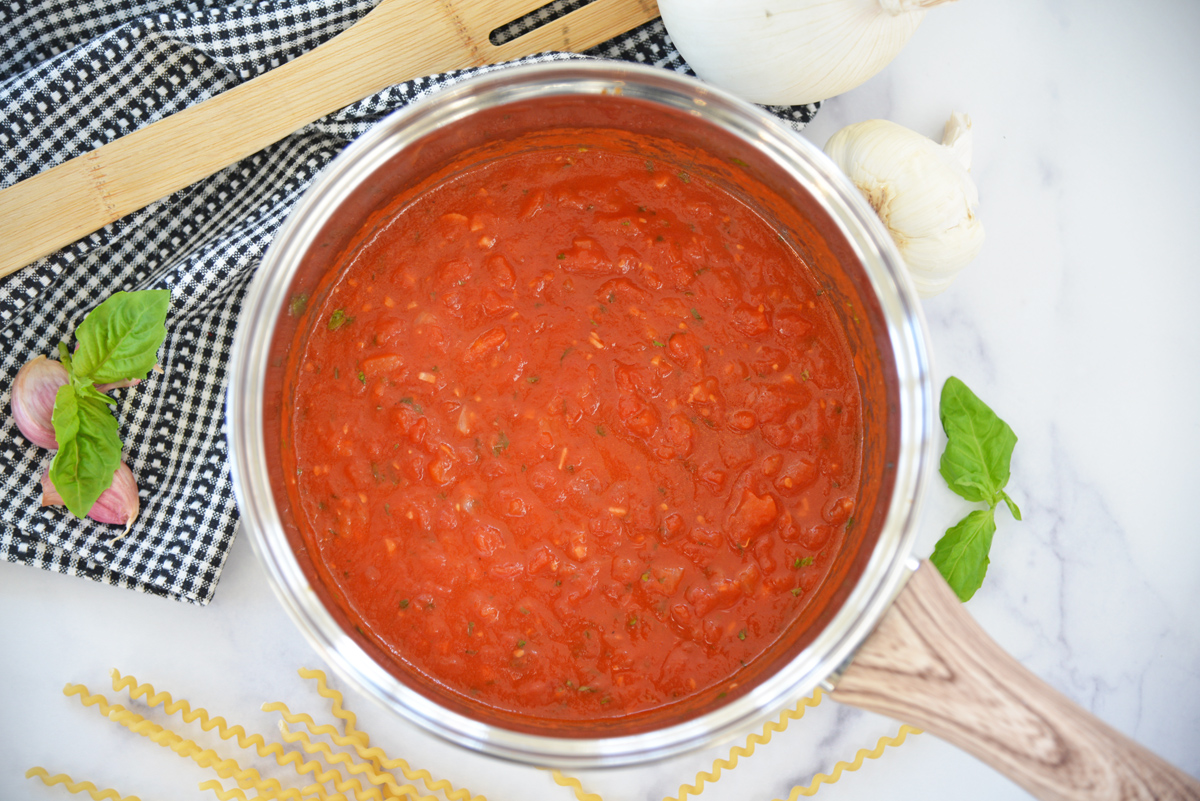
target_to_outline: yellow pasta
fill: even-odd
[[[328,744],[321,742],[314,743],[306,732],[293,732],[281,721],[281,735],[285,742],[292,745],[299,743],[306,754],[318,754],[330,765],[341,764],[345,766],[347,771],[353,775],[364,774],[373,785],[384,787],[393,793],[433,801],[439,800],[432,796],[420,796],[419,792],[410,783],[403,786],[397,785],[394,775],[374,769],[374,764],[379,764],[379,760],[375,760],[371,763],[357,762],[347,753],[334,753]],[[277,702],[263,706],[266,711],[282,710],[289,717],[293,717],[283,704]]]
[[[68,683],[63,690],[64,695],[68,697],[79,696],[81,702],[85,707],[98,706],[101,714],[107,718],[112,708],[112,704],[108,701],[106,697],[99,694],[91,694],[87,687],[81,684],[72,684]]]
[[[185,723],[199,722],[202,730],[209,732],[216,728],[219,737],[224,740],[234,739],[239,747],[246,750],[255,750],[262,758],[273,757],[282,767],[285,763],[280,758],[288,758],[289,753],[296,761],[304,758],[297,752],[285,752],[279,743],[267,743],[260,733],[249,735],[241,725],[230,726],[222,716],[212,717],[204,707],[193,710],[187,700],[174,701],[169,692],[157,692],[151,684],[139,684],[133,676],[124,677],[115,669],[111,672],[114,692],[128,688],[131,700],[142,698],[149,708],[162,705],[165,713],[169,715],[180,714]]]
[[[559,770],[553,770],[551,773],[554,780],[558,785],[571,788],[577,801],[603,801],[602,797],[596,794],[588,792],[584,790],[581,783],[577,778],[564,775]]]
[[[221,801],[273,801],[284,796],[270,792],[261,793],[253,797],[247,796],[244,790],[236,787],[226,790],[218,780],[209,780],[198,784],[200,790],[212,790]],[[349,801],[346,796],[340,794],[322,794],[321,798],[325,801]]]
[[[782,710],[778,721],[769,721],[763,726],[762,734],[752,733],[748,736],[745,747],[735,746],[731,749],[729,758],[714,761],[712,772],[699,772],[694,785],[680,786],[678,799],[667,798],[663,801],[685,801],[688,795],[698,795],[702,793],[706,782],[711,783],[718,781],[723,770],[730,771],[736,768],[740,757],[750,758],[754,753],[756,745],[765,745],[771,741],[772,734],[786,731],[790,721],[802,719],[807,708],[812,708],[819,705],[825,693],[818,687],[809,698],[803,699],[792,709]],[[859,749],[851,763],[840,761],[836,764],[831,775],[818,773],[807,787],[794,787],[787,801],[793,801],[802,796],[813,796],[822,785],[836,783],[844,771],[857,771],[867,759],[877,759],[888,746],[896,747],[902,744],[908,735],[921,733],[920,729],[904,724],[895,737],[882,736],[873,750]]]
[[[68,697],[77,697],[84,708],[93,707],[104,717],[216,773],[223,780],[232,779],[236,785],[227,789],[219,779],[202,782],[199,789],[212,791],[220,801],[385,801],[392,799],[438,801],[439,796],[423,795],[413,784],[420,780],[430,793],[441,793],[450,801],[488,801],[464,788],[457,789],[448,781],[434,778],[427,770],[411,768],[405,760],[388,756],[381,748],[371,746],[369,735],[358,728],[356,715],[345,708],[343,694],[329,687],[325,672],[301,668],[299,676],[316,682],[318,695],[330,701],[331,713],[343,727],[317,722],[307,713],[293,713],[282,701],[263,704],[262,710],[281,714],[280,733],[285,743],[301,750],[287,750],[280,742],[271,742],[199,707],[193,709],[189,702],[112,670],[113,691],[127,690],[132,701],[142,700],[150,708],[161,706],[167,716],[180,715],[184,723],[198,723],[206,733],[215,730],[220,737],[311,780],[302,788],[283,787],[278,779],[264,779],[255,768],[244,768],[234,759],[225,757],[98,694],[92,694],[84,684],[67,684],[62,691]],[[750,733],[744,746],[731,747],[728,758],[714,760],[711,771],[698,772],[692,785],[680,785],[678,797],[663,801],[686,801],[737,767],[740,759],[752,757],[757,746],[770,743],[773,733],[786,731],[790,721],[802,719],[807,709],[819,705],[824,694],[819,690],[764,725],[761,733]],[[899,747],[909,735],[922,733],[918,728],[903,724],[895,736],[881,736],[873,749],[859,749],[851,762],[838,761],[830,774],[818,773],[807,786],[794,786],[786,801],[814,795],[823,785],[836,783],[845,772],[858,770],[867,759],[878,759],[888,747]],[[64,773],[51,777],[44,768],[34,767],[25,776],[39,778],[48,786],[62,784],[72,793],[86,792],[96,801],[140,801],[136,796],[123,797],[116,790],[99,790],[92,782],[76,782]],[[576,801],[604,801],[599,795],[586,791],[579,780],[555,770],[550,772],[556,784],[572,791]],[[336,746],[354,751],[358,759],[346,752],[335,752],[328,743],[312,740],[316,737],[327,737]],[[404,776],[406,783],[397,781],[396,769]],[[303,726],[306,730],[294,730],[288,726]]]
[[[307,714],[292,714],[283,703],[274,702],[262,705],[265,711],[279,711],[284,720],[293,725],[304,724],[310,734],[328,736],[337,746],[353,748],[361,760],[370,760],[381,769],[392,770],[399,769],[409,782],[422,781],[430,792],[441,792],[451,801],[487,801],[484,795],[475,796],[465,788],[455,789],[451,782],[439,779],[435,780],[427,770],[411,768],[405,759],[391,758],[379,747],[367,747],[364,743],[364,737],[359,731],[352,735],[342,735],[334,727],[327,724],[319,725]],[[332,700],[336,710],[342,710],[343,696],[336,690],[328,688],[322,671],[301,669],[300,676],[318,680],[318,693],[324,697]],[[352,717],[352,713],[342,712]]]
[[[97,706],[99,711],[107,718],[186,758],[190,758],[202,767],[212,768],[222,778],[234,778],[242,788],[252,787],[260,792],[271,791],[277,793],[282,789],[277,779],[263,780],[255,769],[243,769],[235,760],[222,758],[210,749],[204,749],[194,742],[118,704],[112,704],[104,696],[90,693],[84,685],[68,685],[63,689],[66,696],[79,696],[84,706]],[[295,801],[300,801],[298,795]]]
[[[197,743],[153,722],[134,712],[114,707],[109,719],[141,735],[162,746],[167,747],[183,757],[192,759],[201,767],[212,768],[222,779],[233,778],[240,788],[252,788],[260,792],[269,791],[277,793],[283,789],[278,779],[263,780],[258,771],[252,768],[243,769],[235,759],[223,758],[211,749],[201,748]]]
[[[62,784],[71,794],[86,793],[95,801],[142,801],[136,796],[122,796],[118,791],[111,789],[100,790],[91,781],[76,782],[65,774],[57,774],[51,777],[47,770],[37,765],[25,772],[26,778],[39,778],[47,787]]]
[[[212,717],[205,708],[192,709],[188,701],[181,699],[176,702],[168,692],[159,692],[150,684],[139,684],[133,676],[123,677],[118,671],[112,670],[113,689],[128,689],[131,699],[145,698],[145,703],[151,707],[162,705],[165,712],[170,715],[179,714],[186,723],[198,722],[205,732],[216,730],[219,737],[225,741],[233,740],[241,749],[254,751],[259,757],[272,759],[281,767],[291,767],[300,777],[310,773],[314,785],[332,781],[340,792],[350,788],[358,801],[374,800],[383,798],[379,792],[364,791],[357,781],[346,782],[336,769],[324,770],[324,765],[314,760],[306,761],[300,751],[287,751],[277,742],[268,743],[260,733],[248,734],[241,725],[230,726],[222,716]],[[284,793],[288,798],[297,801],[305,794],[326,797],[323,788],[316,790],[305,789]]]
[[[301,667],[297,672],[302,678],[316,680],[318,695],[331,701],[331,712],[335,718],[343,720],[344,736],[354,739],[365,749],[370,747],[369,736],[364,732],[357,731],[357,717],[343,706],[344,700],[340,692],[327,687],[327,678],[323,671]],[[371,763],[376,773],[382,768],[379,760],[372,758]]]
[[[335,718],[343,719],[346,737],[361,743],[364,748],[369,747],[369,737],[364,733],[357,731],[356,726],[357,719],[355,714],[343,708],[344,698],[340,692],[327,686],[327,676],[323,671],[310,669],[301,667],[297,673],[303,678],[316,681],[317,687],[317,694],[331,702],[331,711]]]
[[[748,736],[745,747],[733,746],[728,759],[718,759],[713,762],[712,772],[698,772],[694,785],[680,785],[678,798],[663,799],[666,801],[685,801],[688,795],[699,795],[703,790],[706,783],[714,783],[719,780],[723,770],[729,771],[735,769],[741,757],[749,757],[753,755],[756,745],[762,745],[770,742],[773,732],[782,732],[786,730],[791,720],[798,720],[804,717],[806,709],[818,706],[824,695],[821,689],[817,687],[812,696],[801,700],[793,709],[785,709],[781,711],[778,721],[768,720],[763,727],[762,734],[752,733]]]
[[[922,730],[903,723],[895,737],[881,736],[873,750],[859,749],[851,763],[840,761],[835,765],[832,775],[821,773],[816,775],[808,787],[794,787],[788,797],[788,801],[794,801],[801,796],[808,797],[816,794],[822,784],[832,784],[838,781],[844,771],[855,771],[859,769],[866,759],[878,759],[887,747],[898,747],[903,743],[909,734],[921,734]]]

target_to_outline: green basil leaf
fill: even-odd
[[[949,529],[936,545],[930,561],[934,564],[961,601],[967,602],[981,586],[990,562],[988,554],[995,530],[994,509],[972,511],[956,525]]]
[[[105,397],[93,389],[91,393],[78,391],[71,383],[58,388],[52,415],[52,421],[59,449],[51,465],[49,474],[51,481],[71,513],[80,518],[85,517],[101,494],[112,484],[114,474],[120,464],[122,444],[118,432],[118,424],[108,406],[112,399],[100,400],[94,396]]]
[[[89,384],[82,386],[76,386],[77,397],[82,398],[86,398],[100,402],[108,406],[115,406],[116,402],[113,398],[101,392],[94,386],[94,385]]]
[[[1008,496],[1006,492],[1001,492],[1002,499],[1008,507],[1013,517],[1018,521],[1022,521],[1022,516],[1019,508],[1015,502]]]
[[[1011,457],[1017,438],[1010,427],[1002,420],[959,379],[951,376],[944,385],[941,395],[939,415],[949,441],[940,461],[940,471],[951,490],[970,501],[983,501],[992,506],[999,502],[1001,492],[1009,480]]]
[[[129,379],[144,379],[157,362],[157,352],[166,335],[165,320],[170,305],[170,292],[165,289],[115,293],[90,312],[75,331],[79,347],[74,355],[73,376],[78,384],[118,382]]]

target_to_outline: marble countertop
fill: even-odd
[[[967,111],[974,121],[975,168],[987,238],[982,254],[946,293],[925,302],[937,387],[950,374],[961,377],[1012,426],[1018,436],[1009,489],[1025,514],[1020,524],[1000,511],[988,579],[967,609],[1008,652],[1077,703],[1193,775],[1200,775],[1200,533],[1190,501],[1200,484],[1200,273],[1194,240],[1200,217],[1200,148],[1195,144],[1200,125],[1200,5],[1182,0],[1149,0],[1133,12],[1113,3],[966,0],[933,10],[898,60],[865,85],[828,102],[804,135],[819,145],[844,124],[882,116],[937,138],[951,110]],[[0,736],[0,798],[66,798],[22,777],[27,766],[40,765],[147,799],[213,798],[195,787],[213,774],[109,722],[60,693],[68,681],[106,692],[112,666],[269,736],[275,721],[258,706],[274,699],[315,714],[327,708],[295,669],[323,666],[273,595],[244,537],[238,537],[212,605],[203,609],[9,564],[0,564],[0,695],[6,718]],[[705,799],[776,799],[898,728],[898,723],[826,701],[705,790]],[[1025,798],[1025,792],[983,764],[926,734],[914,737],[819,793],[828,799],[958,799],[966,788],[977,801]],[[379,746],[491,800],[574,798],[544,771],[496,762],[447,746],[347,689],[347,701]],[[586,787],[611,801],[673,797],[729,745],[642,768],[578,774]],[[916,554],[926,556],[941,533],[971,508],[937,479],[926,500]],[[195,731],[202,746],[220,742]]]

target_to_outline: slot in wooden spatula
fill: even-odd
[[[1,191],[0,201],[0,276],[6,275],[126,215],[249,156],[312,121],[393,84],[424,75],[500,62],[547,50],[583,51],[658,16],[656,0],[597,0],[499,46],[490,43],[490,32],[544,5],[547,0],[384,0],[345,32],[309,52],[254,79]]]

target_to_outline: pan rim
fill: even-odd
[[[906,579],[924,491],[932,471],[934,401],[924,316],[900,256],[885,228],[854,187],[820,151],[768,113],[691,78],[648,67],[585,59],[504,67],[462,81],[383,119],[339,155],[313,182],[274,239],[249,290],[233,345],[227,404],[227,432],[235,492],[252,548],[267,572],[272,589],[313,647],[341,678],[366,695],[441,738],[490,755],[526,763],[576,769],[645,763],[704,747],[763,720],[822,685],[827,687],[880,619]],[[448,711],[391,676],[346,635],[320,603],[287,542],[263,465],[265,444],[262,415],[267,352],[257,344],[272,340],[277,312],[286,306],[286,292],[299,260],[323,220],[363,177],[404,147],[446,123],[470,114],[480,105],[512,102],[551,95],[604,93],[649,99],[693,112],[698,108],[719,124],[766,150],[821,202],[863,264],[883,313],[898,375],[900,447],[886,519],[863,575],[831,621],[793,661],[737,700],[697,717],[659,730],[601,738],[559,738],[504,729]]]

